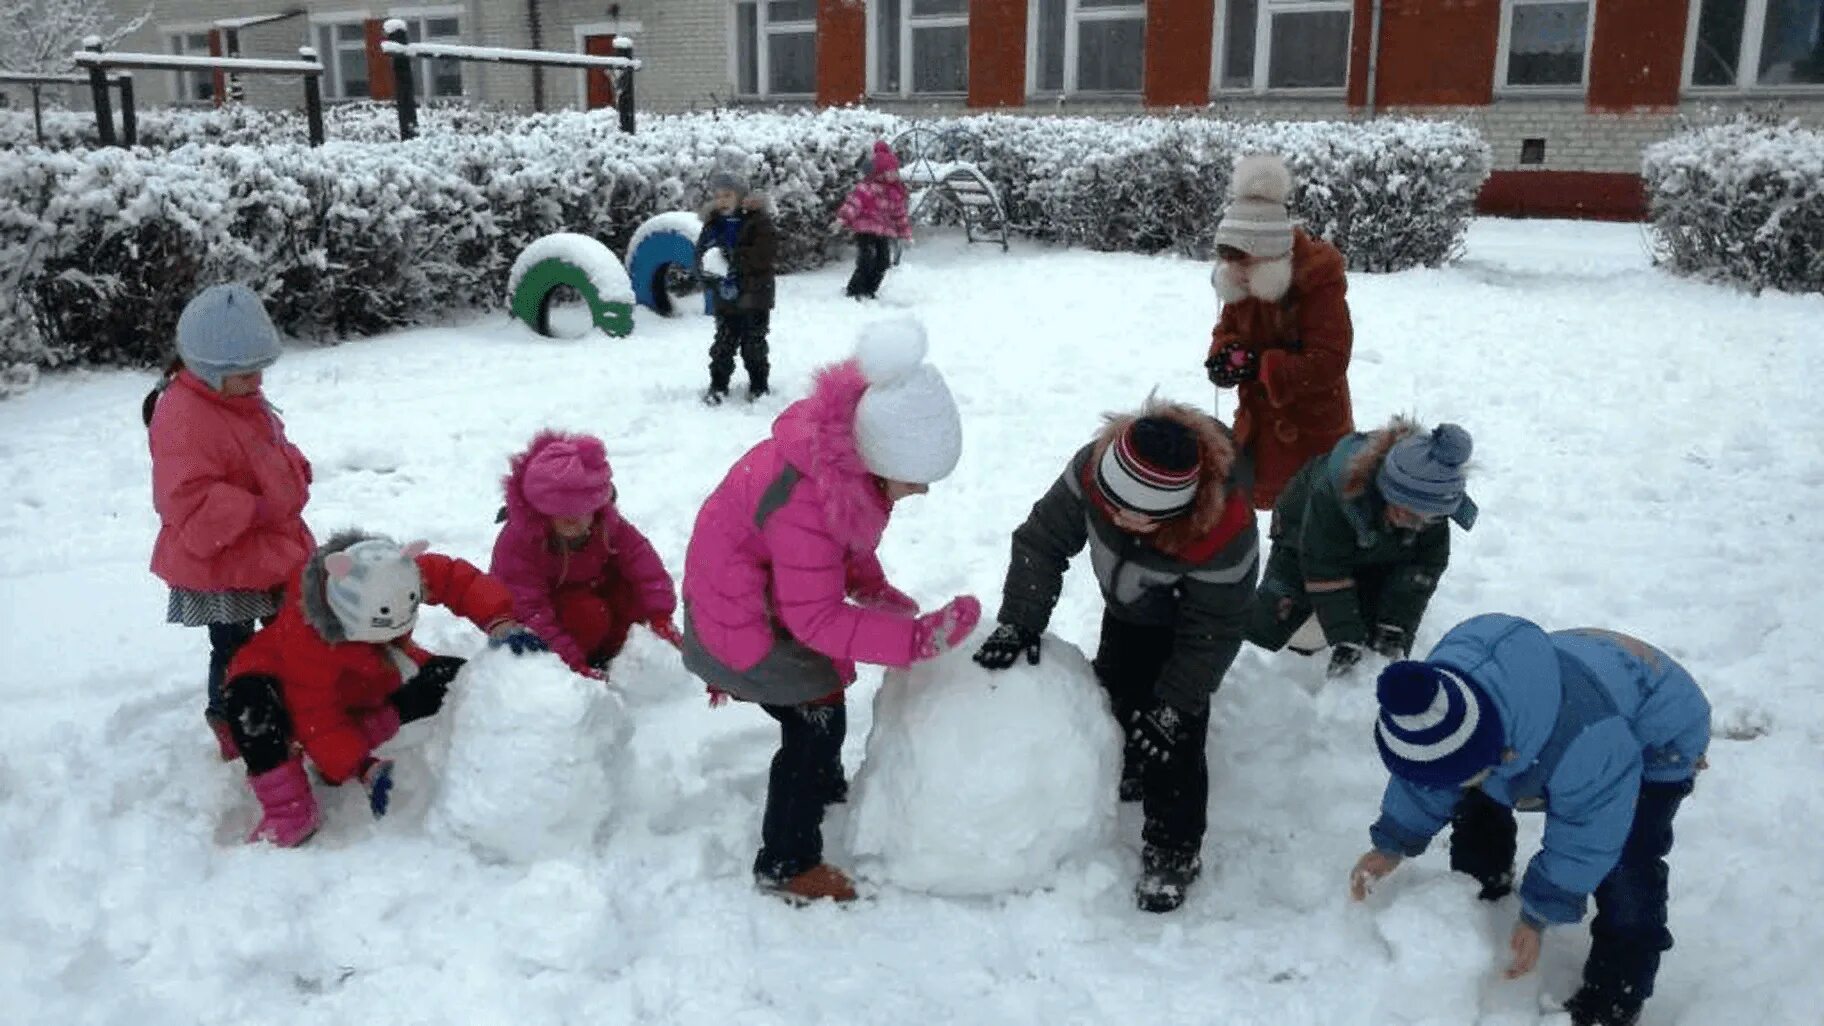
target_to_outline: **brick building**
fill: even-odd
[[[1462,119],[1477,125],[1494,148],[1497,171],[1482,197],[1488,211],[1632,217],[1643,210],[1637,169],[1642,147],[1674,130],[1681,116],[1710,108],[1776,108],[1814,124],[1824,123],[1824,0],[636,0],[615,4],[538,0],[356,6],[355,0],[261,3],[224,0],[159,0],[157,21],[122,46],[176,52],[220,50],[232,20],[302,6],[303,14],[235,30],[241,53],[276,57],[309,41],[330,65],[329,97],[390,96],[390,74],[378,56],[379,25],[387,17],[407,18],[414,36],[488,45],[602,52],[616,35],[632,36],[646,64],[639,85],[642,108],[671,111],[739,102],[778,104],[863,102],[910,111],[977,109],[1093,113],[1192,108],[1225,117],[1356,118],[1391,113]],[[607,103],[607,86],[578,72],[505,66],[430,64],[421,71],[423,94],[550,109]],[[222,85],[208,76],[174,75],[143,89],[149,99],[209,102]],[[293,85],[249,81],[251,102],[297,103]]]

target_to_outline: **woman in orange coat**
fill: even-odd
[[[1352,345],[1344,258],[1335,247],[1293,226],[1285,207],[1292,181],[1283,161],[1274,155],[1247,156],[1237,164],[1232,185],[1233,198],[1218,227],[1216,241],[1220,260],[1211,279],[1223,306],[1205,363],[1211,380],[1221,388],[1236,388],[1240,403],[1233,419],[1235,441],[1252,473],[1252,503],[1257,510],[1269,510],[1286,483],[1308,460],[1326,453],[1354,428],[1347,374]]]

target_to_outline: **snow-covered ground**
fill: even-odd
[[[1509,984],[1497,972],[1513,907],[1481,908],[1435,848],[1356,907],[1344,895],[1384,778],[1370,740],[1371,680],[1318,686],[1316,662],[1244,651],[1215,703],[1207,874],[1182,911],[1162,918],[1132,908],[1138,822],[1125,806],[1117,839],[1040,893],[958,900],[881,885],[858,907],[793,909],[755,893],[748,877],[775,725],[750,706],[711,710],[670,649],[642,633],[614,668],[633,727],[604,836],[541,862],[491,862],[435,824],[441,724],[410,727],[397,741],[395,813],[374,823],[356,790],[324,791],[326,828],[301,850],[242,846],[254,806],[237,770],[217,763],[202,720],[203,632],[163,625],[164,589],[144,570],[155,527],[138,406],[148,373],[58,374],[0,411],[0,783],[0,1021],[37,1024],[372,1023],[938,1023],[1535,1024],[1541,993],[1568,994],[1588,945],[1584,929],[1552,932],[1540,974]],[[1824,819],[1824,650],[1817,645],[1824,499],[1824,297],[1751,296],[1665,277],[1648,267],[1635,226],[1482,222],[1457,267],[1352,279],[1357,422],[1370,427],[1397,411],[1462,422],[1475,433],[1481,525],[1458,546],[1419,643],[1473,612],[1511,610],[1549,625],[1622,627],[1666,647],[1694,671],[1715,702],[1718,739],[1672,856],[1673,928],[1678,937],[1644,1021],[1655,1026],[1815,1024],[1824,1005],[1821,823]],[[775,397],[711,410],[699,405],[710,322],[641,316],[630,339],[539,340],[500,316],[286,356],[266,381],[317,473],[308,519],[319,534],[354,523],[486,562],[506,456],[547,423],[607,437],[624,508],[678,569],[698,502],[825,361],[843,356],[865,311],[840,296],[847,266],[782,279],[772,335]],[[967,437],[958,473],[898,513],[881,555],[896,583],[929,604],[972,590],[994,608],[1011,530],[1107,409],[1132,407],[1149,391],[1209,404],[1200,364],[1214,312],[1205,264],[1018,246],[1012,251],[923,240],[888,278],[882,306],[917,311],[961,405]],[[1052,630],[1088,649],[1099,611],[1090,573],[1072,575]],[[427,617],[420,639],[461,655],[481,647],[475,631],[442,615]],[[848,768],[859,769],[878,671],[852,692]],[[982,773],[1046,774],[1041,755],[1019,766],[984,748]],[[825,830],[839,863],[847,813],[838,807]],[[501,773],[526,772],[523,750]]]

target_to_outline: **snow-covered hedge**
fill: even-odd
[[[144,109],[137,114],[138,145],[153,149],[173,149],[186,144],[261,145],[306,140],[307,126],[301,112],[234,105],[220,107],[176,107]],[[512,110],[457,102],[432,102],[419,107],[420,132],[475,134],[523,129],[538,120]],[[391,103],[359,101],[325,106],[325,134],[329,140],[375,142],[398,140],[397,108]],[[45,110],[43,148],[58,150],[92,149],[100,145],[95,117],[87,111]],[[31,110],[0,110],[0,151],[40,147]]]
[[[820,265],[837,251],[833,212],[858,174],[858,160],[876,138],[894,138],[908,123],[895,115],[863,110],[774,113],[720,112],[644,118],[638,135],[622,135],[613,111],[513,117],[452,109],[411,143],[391,142],[391,107],[366,105],[341,111],[342,125],[322,149],[306,147],[296,114],[241,110],[172,113],[165,127],[205,140],[167,149],[18,148],[0,164],[0,310],[0,364],[158,363],[185,298],[207,282],[242,279],[264,294],[280,329],[301,337],[347,337],[432,321],[462,307],[497,303],[515,257],[533,239],[561,230],[587,234],[622,252],[636,228],[654,214],[697,206],[711,171],[734,166],[771,195],[781,232],[781,267],[788,272]],[[947,121],[982,137],[981,167],[1007,198],[1015,228],[1033,237],[1101,249],[1207,255],[1235,158],[1255,148],[1285,151],[1300,181],[1294,210],[1313,231],[1338,243],[1356,269],[1382,270],[1441,263],[1455,252],[1489,163],[1487,146],[1467,127],[1420,122],[1280,125],[1138,118],[1121,120],[979,116]]]
[[[1725,123],[1693,129],[1647,148],[1642,171],[1649,192],[1652,228],[1661,259],[1677,271],[1736,283],[1754,289],[1771,288],[1799,292],[1824,292],[1824,133],[1757,117],[1742,117]]]

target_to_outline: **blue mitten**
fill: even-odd
[[[376,819],[386,816],[390,802],[390,796],[393,785],[392,772],[394,765],[393,760],[381,759],[370,759],[358,777],[367,794],[371,812]]]
[[[488,643],[489,648],[507,647],[515,657],[531,653],[541,653],[549,651],[548,645],[537,635],[528,628],[521,627],[508,632],[500,638],[491,638]]]

